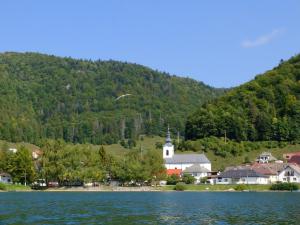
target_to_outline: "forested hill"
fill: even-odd
[[[168,123],[175,133],[178,129],[183,134],[187,115],[205,102],[221,95],[225,90],[215,89],[191,79],[178,77],[152,70],[146,67],[134,64],[111,61],[100,61],[80,60],[69,58],[64,58],[34,53],[6,53],[0,54],[0,139],[16,142],[23,141],[36,143],[43,138],[63,139],[68,142],[91,143],[97,144],[104,143],[109,144],[124,138],[129,139],[134,139],[140,134],[163,134]],[[131,94],[117,100],[115,99],[122,94]]]
[[[264,140],[291,141],[300,140],[300,54],[285,62],[283,60],[278,66],[262,75],[258,75],[255,79],[239,87],[233,89],[221,98],[203,106],[189,117],[186,126],[186,139],[196,139],[211,136],[224,137],[226,132],[227,137],[239,141],[244,140],[257,141]]]

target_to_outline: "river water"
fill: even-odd
[[[255,192],[244,193],[218,192],[10,192],[6,193],[0,193],[0,224],[223,224],[300,224],[300,192],[291,193],[287,192],[282,193],[272,192],[261,193]]]

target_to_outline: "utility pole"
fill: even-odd
[[[177,132],[177,143],[179,146],[180,138],[180,134],[178,130]]]

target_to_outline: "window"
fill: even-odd
[[[225,182],[227,182],[229,180],[225,178],[224,181]]]
[[[293,181],[297,181],[297,180],[294,176]]]
[[[284,181],[286,181],[286,178],[283,178]]]
[[[168,157],[169,153],[169,150],[166,150],[166,154]]]

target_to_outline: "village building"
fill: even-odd
[[[198,184],[201,182],[201,178],[202,178],[206,177],[210,175],[211,171],[206,168],[199,165],[199,164],[195,164],[191,166],[186,168],[183,172],[184,174],[188,174],[194,177],[195,179],[195,183]]]
[[[169,175],[176,174],[176,175],[186,173],[186,174],[190,174],[196,178],[196,182],[200,182],[200,178],[208,176],[211,171],[211,163],[205,155],[206,154],[175,154],[174,151],[174,146],[171,139],[170,134],[169,127],[168,129],[166,140],[166,142],[163,146],[163,158],[165,162],[165,166],[167,170],[167,174]]]
[[[295,164],[288,164],[278,175],[278,181],[281,182],[298,183],[300,183],[300,167]]]
[[[261,174],[257,172],[251,168],[247,167],[241,168],[242,167],[238,168],[231,168],[227,170],[226,170],[219,175],[217,180],[217,184],[268,184],[269,180],[268,176]]]
[[[256,162],[261,163],[267,163],[272,162],[278,160],[269,152],[263,152],[263,153],[259,155],[259,156],[256,160]]]
[[[10,174],[3,172],[1,173],[0,174],[0,182],[5,183],[12,183],[12,178]]]
[[[266,164],[256,163],[252,165],[251,168],[257,172],[257,173],[265,175],[269,179],[269,183],[274,183],[278,182],[278,173],[284,168],[284,164],[280,163],[270,163]]]

